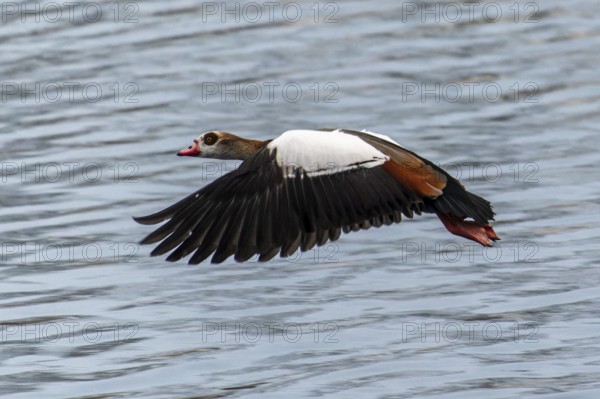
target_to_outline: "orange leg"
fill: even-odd
[[[485,246],[492,246],[492,241],[500,240],[499,238],[493,229],[489,224],[482,225],[472,221],[466,221],[457,217],[441,213],[437,213],[437,215],[449,232],[456,235],[461,236],[479,243]]]

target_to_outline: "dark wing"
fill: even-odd
[[[338,239],[341,233],[400,222],[402,214],[412,218],[413,212],[420,214],[425,205],[421,196],[403,186],[381,166],[367,168],[358,165],[352,169],[337,172],[309,175],[301,169],[296,170],[295,174],[288,176],[276,162],[276,151],[264,148],[241,164],[239,168],[222,177],[170,207],[155,214],[134,219],[143,224],[155,224],[168,219],[166,223],[141,241],[146,244],[162,241],[152,252],[152,256],[161,255],[173,250],[166,260],[175,261],[195,252],[188,263],[196,264],[201,262],[213,253],[212,262],[218,264],[234,254],[236,261],[245,261],[258,253],[260,261],[267,261],[279,253],[283,257],[291,255],[299,248],[303,251]]]

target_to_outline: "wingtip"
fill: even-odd
[[[143,216],[135,217],[137,216],[132,216],[132,219],[136,222],[143,225],[150,225],[155,224],[157,223],[154,218],[151,217],[153,216]]]
[[[171,262],[175,262],[181,259],[181,256],[179,256],[174,252],[175,253],[171,253],[166,259],[166,261]],[[156,256],[154,255],[150,254],[153,256]],[[158,255],[160,254],[155,254]]]

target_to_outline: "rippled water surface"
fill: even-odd
[[[469,9],[464,3],[367,1],[277,3],[257,14],[255,6],[240,2],[238,17],[225,11],[224,4],[177,0],[80,4],[69,14],[65,3],[60,19],[43,1],[23,22],[21,4],[3,8],[0,29],[2,96],[0,111],[0,152],[2,159],[0,298],[0,394],[16,398],[280,398],[284,397],[461,398],[595,398],[600,396],[599,180],[598,163],[600,111],[600,5],[594,1],[484,2]],[[497,215],[496,230],[503,239],[495,249],[483,250],[447,233],[434,215],[424,215],[396,226],[348,235],[333,244],[285,261],[189,265],[149,257],[150,248],[136,244],[151,228],[135,224],[130,216],[148,214],[166,206],[236,166],[235,162],[208,162],[174,155],[202,131],[220,129],[267,140],[290,128],[362,127],[386,134],[458,175],[468,188],[493,201]]]

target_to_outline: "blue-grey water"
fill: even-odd
[[[421,398],[597,398],[600,394],[600,226],[599,126],[600,122],[600,4],[592,0],[482,3],[378,1],[296,2],[204,2],[176,0],[164,1],[78,3],[58,2],[2,3],[0,30],[1,57],[0,152],[2,172],[0,204],[0,395],[9,398],[306,398],[310,397]],[[251,138],[271,139],[289,128],[346,127],[381,132],[447,168],[471,190],[491,200],[497,213],[495,228],[503,241],[487,251],[447,232],[435,216],[425,215],[395,226],[346,235],[340,241],[285,261],[189,265],[149,257],[150,247],[136,245],[152,228],[136,224],[130,217],[156,212],[235,167],[236,163],[175,157],[202,132],[221,128]]]

